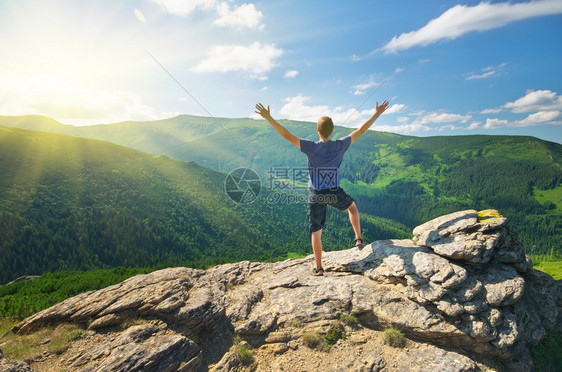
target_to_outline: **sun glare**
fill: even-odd
[[[13,27],[18,29],[18,35],[8,42],[11,56],[0,71],[0,84],[7,100],[14,101],[11,105],[5,102],[4,106],[11,107],[16,112],[4,113],[13,115],[42,114],[70,124],[89,124],[150,117],[154,115],[152,109],[142,104],[139,96],[127,90],[125,79],[132,69],[131,61],[135,59],[130,53],[140,53],[142,48],[131,44],[133,39],[127,39],[127,35],[133,34],[139,23],[131,12],[130,23],[118,23],[115,14],[99,12],[96,8],[79,10],[53,9],[53,3],[40,2],[24,9],[18,9],[11,21]]]

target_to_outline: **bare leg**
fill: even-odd
[[[348,210],[349,218],[355,234],[356,239],[357,238],[361,238],[360,218],[358,210],[354,201],[347,210]]]
[[[318,268],[322,267],[322,244],[321,239],[322,229],[319,230],[312,233],[311,234],[311,241],[315,259],[316,264],[316,268]]]

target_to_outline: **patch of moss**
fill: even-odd
[[[496,210],[492,209],[488,209],[486,210],[482,210],[477,212],[478,218],[478,222],[481,222],[488,219],[495,218],[499,218],[504,217]]]
[[[339,339],[341,339],[345,340],[346,336],[346,334],[344,330],[340,327],[336,325],[333,325],[328,331],[325,337],[325,340],[328,345],[332,345],[336,343]]]

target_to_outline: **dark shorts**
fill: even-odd
[[[330,205],[341,210],[345,210],[349,208],[354,201],[354,199],[350,196],[341,188],[338,187],[334,189],[318,190],[309,189],[309,192],[307,206],[307,214],[309,222],[309,232],[312,233],[322,229],[325,223],[326,211],[327,205]]]

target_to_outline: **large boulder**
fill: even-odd
[[[414,239],[377,241],[361,250],[355,248],[324,253],[325,277],[311,276],[313,256],[273,263],[242,262],[218,266],[206,271],[183,268],[172,268],[134,277],[111,287],[79,295],[29,317],[14,327],[14,332],[25,333],[52,322],[72,321],[80,323],[103,336],[104,344],[85,352],[69,349],[67,359],[72,361],[71,370],[119,369],[124,367],[115,355],[127,355],[128,367],[142,366],[164,370],[195,370],[198,366],[230,369],[237,361],[231,349],[230,335],[238,334],[251,342],[254,347],[270,344],[266,349],[285,354],[306,330],[326,331],[326,323],[351,312],[364,327],[380,330],[390,325],[398,327],[409,337],[464,352],[503,359],[514,372],[532,369],[530,347],[542,341],[548,332],[561,331],[562,286],[547,275],[533,269],[514,233],[508,229],[506,219],[494,211],[462,211],[430,221],[414,229]],[[128,327],[127,320],[136,317],[161,321],[166,327],[143,325]],[[422,360],[436,351],[410,353],[411,360]],[[449,370],[473,370],[473,364],[464,360],[459,366]],[[439,357],[446,363],[456,355],[442,352]],[[354,362],[350,359],[337,362],[342,365]]]

